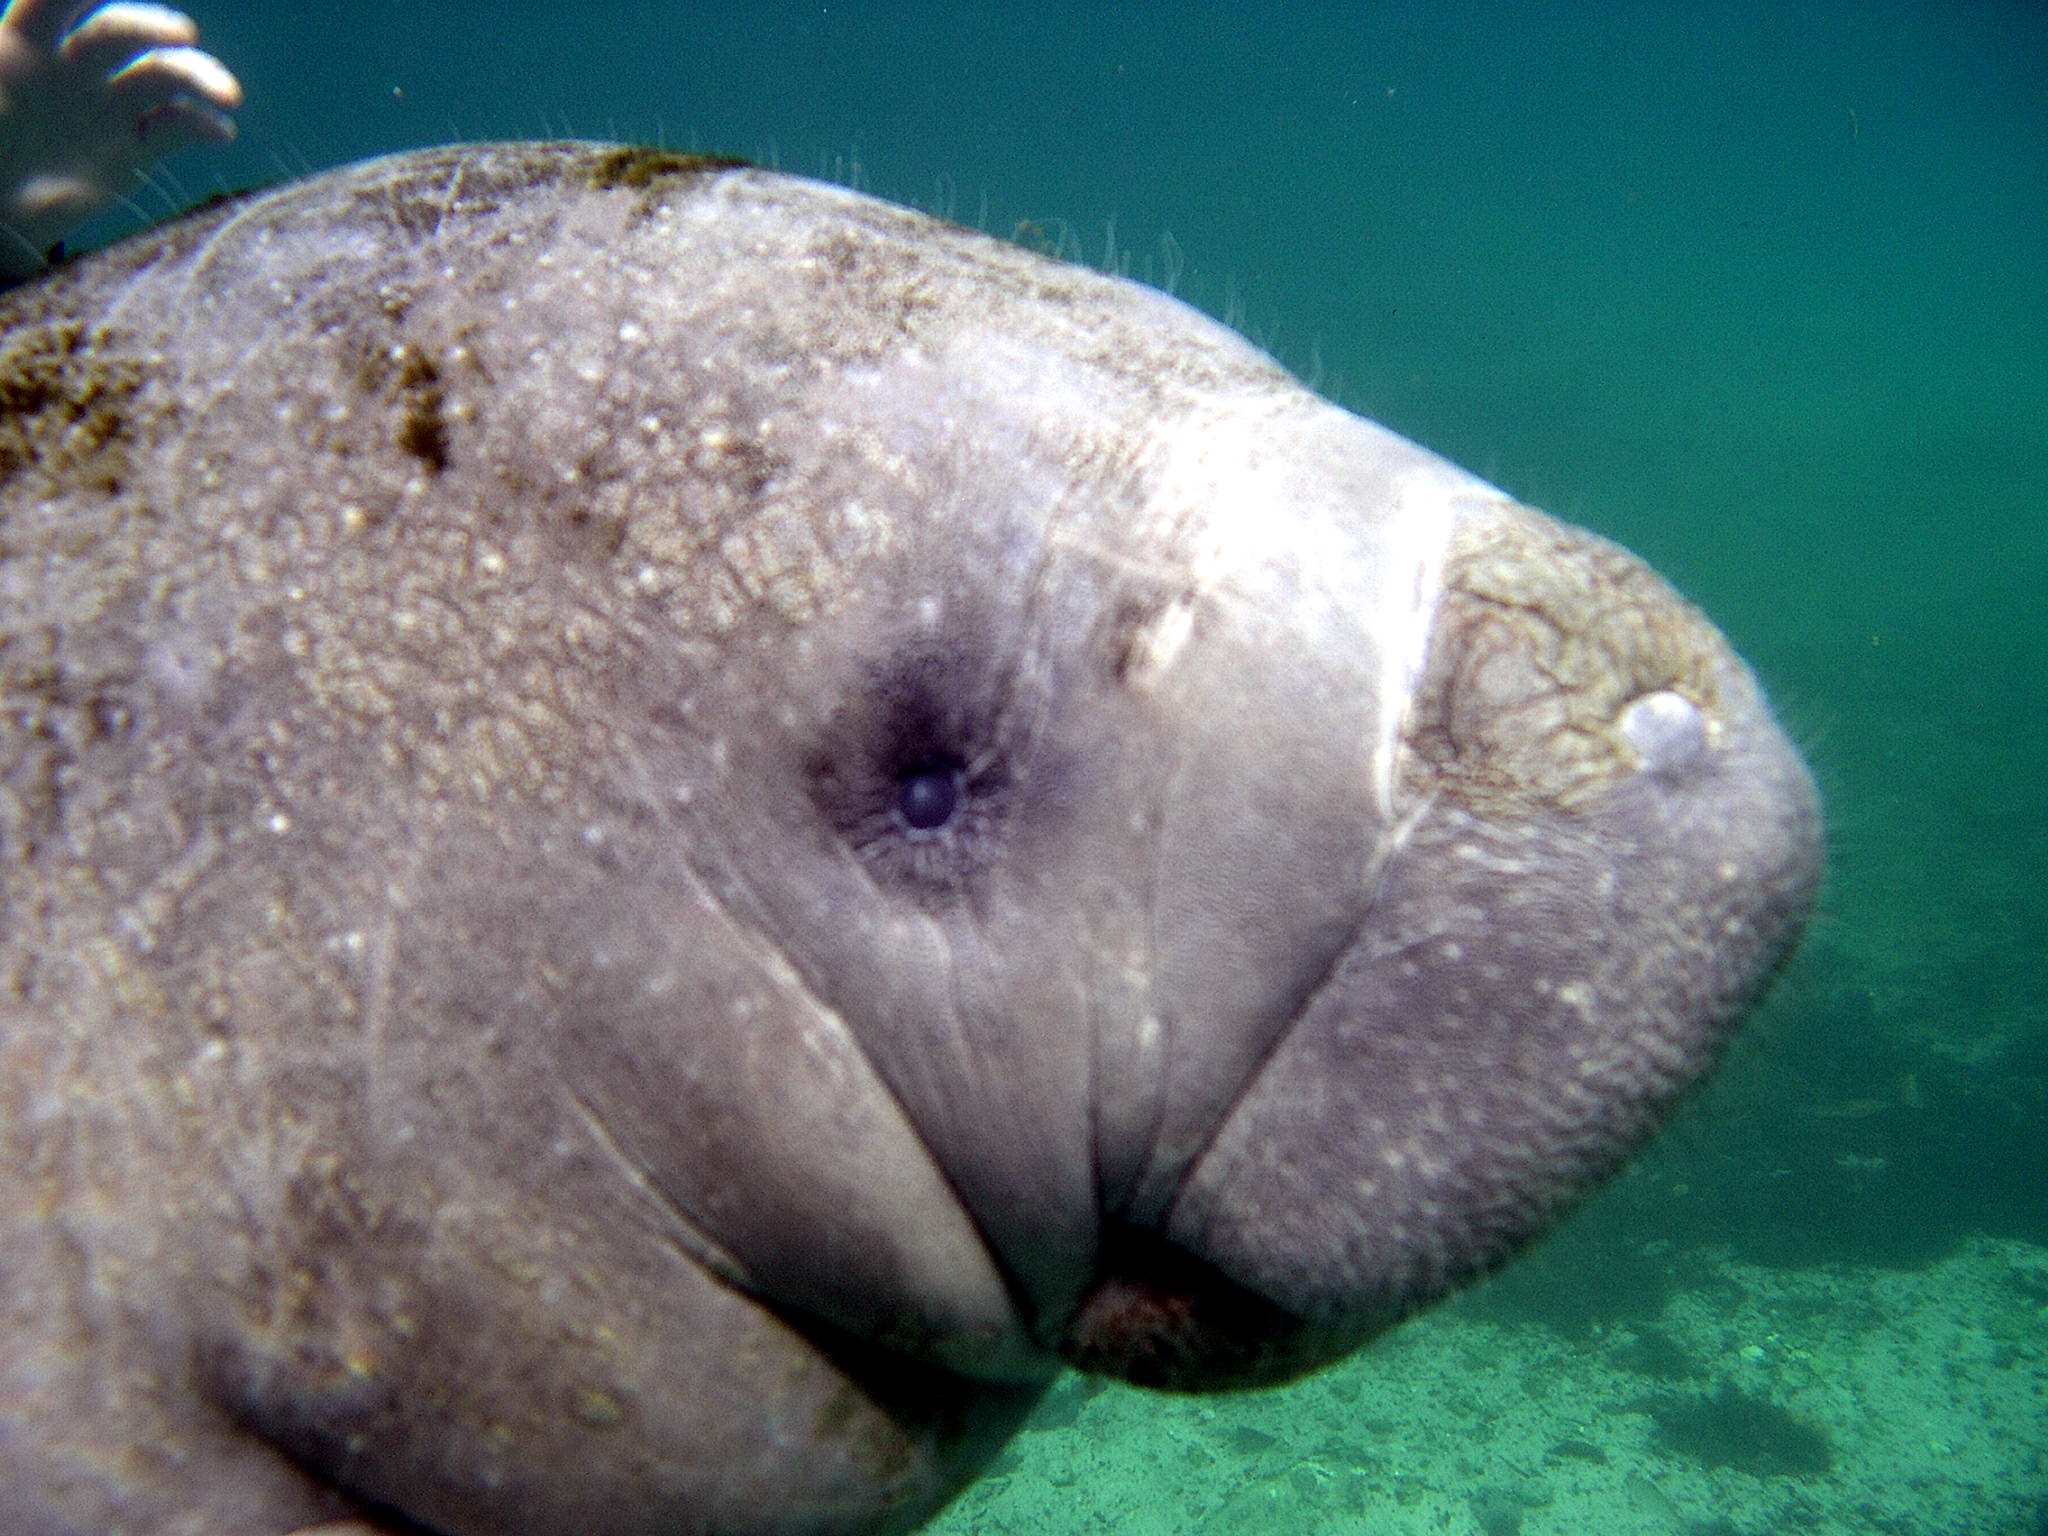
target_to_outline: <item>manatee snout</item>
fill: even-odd
[[[1373,857],[1358,926],[1234,1099],[1155,1223],[1106,1247],[1111,1259],[1068,1333],[1069,1360],[1153,1385],[1201,1389],[1268,1382],[1329,1359],[1508,1257],[1638,1148],[1675,1099],[1699,1079],[1797,938],[1819,873],[1817,804],[1805,769],[1724,640],[1626,551],[1507,503],[1464,521],[1449,543],[1422,676],[1402,715],[1398,813]]]
[[[1700,1075],[1798,937],[1820,868],[1814,791],[1747,671],[1707,622],[1631,556],[1312,396],[1242,340],[1168,298],[850,193],[727,164],[600,146],[502,144],[406,154],[209,210],[0,299],[0,788],[0,1479],[10,1531],[205,1530],[253,1536],[349,1517],[359,1531],[871,1534],[910,1528],[967,1483],[1065,1364],[1191,1391],[1278,1381],[1329,1360],[1514,1253],[1629,1155]]]

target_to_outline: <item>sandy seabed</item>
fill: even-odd
[[[2048,1248],[1985,1238],[1922,1270],[1776,1270],[1711,1259],[1654,1323],[1598,1329],[1573,1339],[1539,1323],[1484,1322],[1455,1308],[1419,1318],[1343,1365],[1281,1392],[1179,1401],[1068,1378],[991,1472],[930,1529],[948,1536],[1036,1536],[1112,1532],[1120,1536],[1468,1536],[1776,1536],[2033,1536],[2048,1531]]]

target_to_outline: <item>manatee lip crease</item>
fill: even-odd
[[[928,1518],[992,1457],[1062,1364],[1178,1392],[1267,1386],[1317,1368],[1524,1248],[1618,1167],[1696,1083],[1797,942],[1821,875],[1819,802],[1744,664],[1706,620],[1640,561],[1309,395],[1250,346],[1171,299],[976,232],[734,160],[557,142],[420,150],[208,208],[0,298],[0,1002],[0,1095],[88,1117],[69,1140],[6,1110],[0,1240],[26,1279],[4,1347],[108,1447],[161,1446],[149,1487],[118,1470],[99,1489],[131,1526],[366,1518],[394,1530],[562,1525],[875,1536]],[[0,1379],[0,1483],[43,1452]],[[132,1401],[93,1409],[96,1372],[133,1371]],[[43,1220],[84,1188],[87,1220]]]

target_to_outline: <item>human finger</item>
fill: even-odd
[[[150,50],[189,47],[199,35],[197,26],[188,16],[164,6],[117,0],[94,11],[62,40],[62,53],[67,62],[90,73],[111,75]]]
[[[45,52],[54,52],[79,18],[91,8],[91,0],[12,0],[0,18],[0,31],[11,33],[20,41]]]

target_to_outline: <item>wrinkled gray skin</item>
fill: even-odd
[[[409,154],[212,210],[10,296],[0,337],[0,902],[0,1532],[270,1535],[330,1520],[451,1532],[879,1532],[912,1526],[975,1474],[1062,1362],[1183,1389],[1279,1380],[1334,1357],[1507,1256],[1629,1153],[1702,1070],[1798,934],[1819,868],[1814,794],[1748,674],[1709,625],[1636,561],[1307,393],[1242,341],[1170,299],[846,192],[752,170],[583,146],[505,146]]]

